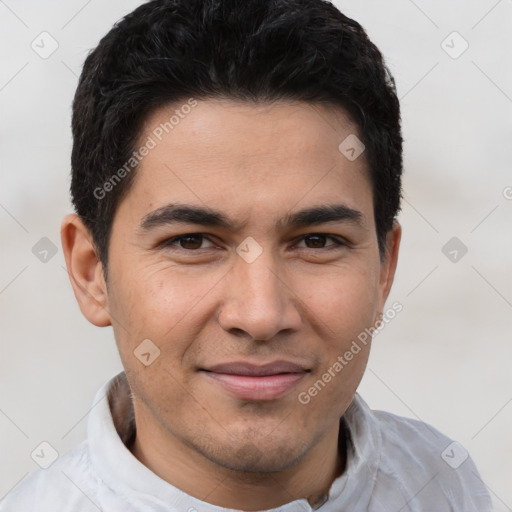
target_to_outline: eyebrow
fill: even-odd
[[[142,219],[140,226],[143,233],[156,228],[178,223],[186,223],[212,227],[217,227],[235,231],[241,227],[239,223],[234,222],[222,212],[205,207],[182,204],[168,204],[145,215]],[[359,211],[342,204],[333,205],[323,205],[311,207],[286,215],[283,219],[276,222],[275,227],[282,230],[288,228],[297,229],[325,223],[344,222],[364,226],[364,215]]]

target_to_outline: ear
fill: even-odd
[[[74,292],[82,313],[92,324],[101,327],[111,325],[110,316],[108,310],[108,297],[106,284],[101,263],[98,258],[96,248],[93,242],[92,236],[87,228],[75,213],[64,217],[61,227],[61,238],[67,269]]]
[[[391,230],[387,234],[385,251],[380,270],[379,291],[380,296],[378,313],[383,312],[384,306],[389,294],[394,278],[397,265],[401,235],[401,227],[399,223],[395,221]]]

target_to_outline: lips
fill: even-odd
[[[255,376],[262,376],[275,375],[287,373],[301,373],[308,370],[306,368],[294,363],[285,361],[277,361],[261,365],[257,365],[245,362],[238,362],[219,364],[208,368],[205,370],[219,373],[236,375]]]
[[[295,385],[307,375],[309,371],[305,366],[287,361],[275,361],[262,365],[257,365],[246,362],[234,362],[215,365],[202,370],[205,376],[220,386],[231,395],[242,400],[259,401],[275,400],[282,397],[291,391]]]

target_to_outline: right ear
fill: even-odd
[[[67,268],[73,290],[82,313],[92,324],[101,327],[111,325],[110,316],[108,309],[108,294],[103,272],[103,268],[98,256],[92,237],[88,229],[76,214],[70,214],[64,218],[61,227],[61,240]]]

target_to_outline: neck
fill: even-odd
[[[134,442],[130,448],[133,454],[138,460],[161,478],[191,496],[217,506],[222,507],[249,511],[275,508],[295,500],[305,498],[314,509],[325,502],[332,482],[344,472],[346,459],[345,448],[345,433],[338,422],[308,453],[304,458],[292,467],[279,473],[259,473],[234,471],[214,463],[192,448],[179,441],[167,431],[146,423],[137,413],[137,431]]]

